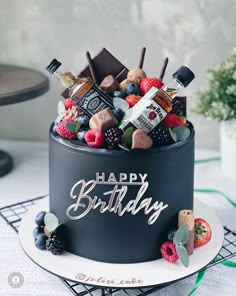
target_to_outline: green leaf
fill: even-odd
[[[180,244],[179,243],[183,244],[183,245],[187,243],[189,239],[189,231],[188,227],[186,223],[183,223],[178,229],[175,234],[173,239],[173,243],[176,245]]]
[[[174,142],[177,142],[177,136],[174,131],[172,131],[169,127],[169,132]]]
[[[132,143],[132,135],[134,131],[134,128],[133,127],[129,127],[124,133],[122,136],[121,140],[121,144],[128,147],[131,147]]]
[[[176,250],[180,260],[183,265],[187,268],[189,265],[189,256],[187,251],[185,247],[180,243],[181,244],[176,245]]]
[[[49,232],[53,232],[59,225],[59,222],[57,217],[52,213],[46,213],[44,217],[44,222],[46,227]]]
[[[64,118],[64,114],[62,113],[58,115],[55,121],[56,125],[57,124]]]
[[[118,97],[114,97],[116,98],[113,98],[113,104],[115,108],[118,108],[125,112],[129,109],[129,104],[123,99]]]
[[[67,125],[65,126],[67,130],[71,132],[76,133],[80,130],[81,123],[79,122],[72,121],[65,124]]]
[[[58,103],[57,110],[58,114],[64,113],[65,111],[65,107],[63,101],[60,100]]]
[[[176,135],[177,141],[183,141],[187,139],[189,137],[190,133],[190,129],[187,127],[183,126],[180,126],[173,128],[172,131]]]

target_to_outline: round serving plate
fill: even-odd
[[[196,217],[200,217],[206,219],[212,228],[212,238],[208,244],[194,250],[194,254],[190,256],[190,266],[186,268],[178,261],[174,263],[170,263],[163,259],[140,263],[122,264],[105,263],[91,260],[66,252],[61,255],[56,256],[47,251],[38,250],[34,245],[34,240],[32,234],[35,227],[35,218],[38,212],[43,211],[48,211],[48,198],[44,198],[29,210],[25,215],[21,223],[19,230],[19,237],[22,248],[32,261],[47,271],[64,279],[84,284],[104,287],[119,288],[131,288],[166,285],[189,276],[204,268],[207,264],[211,262],[219,252],[222,246],[224,238],[224,234],[223,227],[220,220],[213,210],[206,205],[195,198],[194,207],[194,212]]]

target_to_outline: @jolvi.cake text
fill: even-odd
[[[161,201],[154,201],[152,197],[145,197],[145,194],[149,186],[149,182],[147,180],[147,174],[140,174],[131,173],[129,174],[121,173],[117,175],[111,172],[108,176],[103,172],[97,172],[94,180],[86,180],[82,179],[75,183],[71,189],[70,196],[75,202],[67,208],[66,213],[67,217],[72,220],[77,220],[86,216],[90,211],[98,209],[101,213],[110,212],[115,214],[121,216],[128,212],[134,215],[141,211],[148,216],[147,221],[149,225],[153,224],[158,218],[163,210],[167,208],[169,204],[165,204]],[[103,192],[100,196],[93,195],[93,189],[98,186],[103,186],[108,185],[108,190]],[[129,190],[133,186],[137,186],[136,196],[133,196],[132,199],[126,200]]]

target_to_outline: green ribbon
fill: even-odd
[[[208,188],[197,188],[199,189],[194,189],[194,192],[200,193],[217,194],[218,194],[225,198],[226,201],[234,207],[236,207],[236,202],[231,199],[231,198],[221,191],[216,189]],[[187,296],[191,296],[198,288],[200,285],[204,277],[206,270],[206,269],[199,271],[195,284],[194,285],[194,286]],[[195,164],[207,163],[208,162],[215,161],[219,161],[220,159],[220,157],[213,157],[211,158],[195,160]],[[236,262],[230,261],[231,260],[226,260],[220,263],[222,264],[222,265],[233,268],[236,268]]]

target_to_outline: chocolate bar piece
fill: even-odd
[[[96,77],[97,84],[99,85],[105,77],[109,75],[113,75],[116,80],[120,83],[122,81],[127,78],[127,74],[129,70],[116,58],[106,49],[104,47],[92,60],[93,62],[94,70]],[[78,77],[82,78],[91,77],[89,66],[88,66],[82,70],[78,75]],[[68,89],[66,89],[62,94],[63,98],[67,98],[69,95]]]
[[[109,75],[105,77],[99,86],[100,88],[100,89],[109,94],[112,93],[119,88],[119,86],[116,79],[115,79],[113,75]]]
[[[102,110],[95,114],[90,118],[89,125],[91,129],[98,129],[102,131],[106,131],[108,129],[117,125],[118,123],[117,119],[115,117],[112,112],[110,108],[109,107],[107,108]]]

